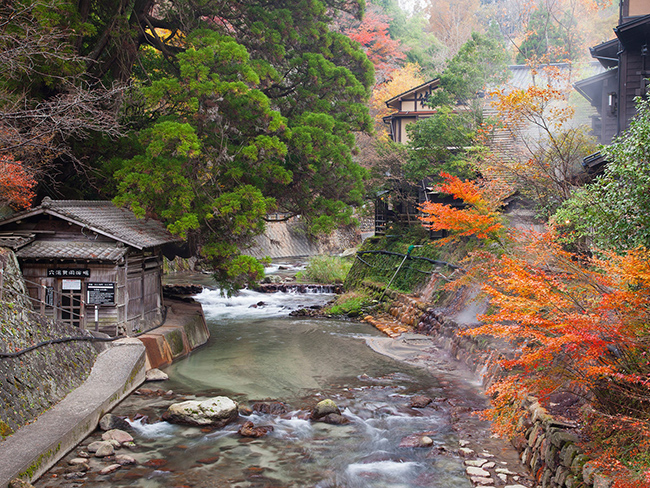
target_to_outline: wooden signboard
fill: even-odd
[[[47,271],[47,277],[90,277],[90,269],[64,268],[49,268]]]

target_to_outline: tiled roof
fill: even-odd
[[[40,240],[32,243],[21,249],[16,252],[16,256],[20,258],[49,259],[76,259],[110,261],[116,261],[125,255],[129,248],[111,243],[55,241],[48,241]]]
[[[117,207],[109,201],[53,200],[46,196],[39,207],[21,212],[0,223],[0,225],[43,213],[55,216],[87,228],[100,234],[107,236],[131,246],[141,249],[172,243],[181,242],[180,238],[171,234],[160,222],[153,219],[138,218],[129,210]]]
[[[16,234],[7,234],[3,235],[0,235],[0,247],[4,247],[9,248],[15,251],[16,250],[31,242],[35,239],[35,234],[20,235]]]

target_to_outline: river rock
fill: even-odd
[[[128,433],[122,430],[118,429],[113,429],[106,432],[102,435],[102,440],[109,441],[113,440],[118,442],[120,446],[125,443],[134,441],[133,437]]]
[[[99,424],[100,429],[106,431],[116,429],[126,430],[130,428],[130,426],[126,420],[122,417],[117,416],[109,413],[110,414],[106,414],[100,419]]]
[[[288,408],[284,403],[280,402],[254,402],[250,407],[252,411],[265,414],[280,415],[284,414],[288,412]]]
[[[99,473],[101,475],[106,475],[114,472],[122,467],[120,464],[115,463],[108,466],[100,470]]]
[[[214,426],[221,427],[234,420],[238,415],[238,404],[228,397],[220,396],[203,401],[187,401],[170,405],[167,411],[163,414],[162,418],[170,422],[198,426]]]
[[[246,437],[258,438],[266,435],[273,430],[272,426],[256,426],[250,421],[246,421],[240,428],[238,432],[241,436]]]
[[[68,473],[64,474],[64,479],[69,480],[74,480],[84,478],[86,475],[86,473],[82,471],[75,471]]]
[[[169,379],[168,375],[162,371],[156,368],[149,369],[151,370],[146,371],[145,377],[145,381],[149,382],[152,381],[164,381]]]
[[[84,463],[66,466],[68,467],[65,470],[66,473],[79,472],[86,472],[90,470],[90,466],[87,459],[85,463]]]
[[[96,450],[94,454],[95,457],[99,457],[100,458],[110,456],[114,454],[114,446],[109,442],[101,442],[101,444]]]
[[[92,442],[86,447],[89,453],[94,454],[99,448],[102,444],[110,444],[109,442],[105,441],[96,441]]]
[[[490,473],[487,471],[483,469],[478,467],[469,466],[465,468],[467,473],[470,477],[474,476],[479,477],[489,477]]]
[[[85,458],[77,457],[69,460],[68,463],[70,465],[82,465],[87,463],[89,459]]]
[[[124,454],[119,454],[115,456],[115,462],[123,466],[126,465],[132,465],[137,464],[137,461],[131,456]]]
[[[330,414],[342,415],[338,407],[334,401],[330,399],[326,399],[319,402],[315,407],[312,412],[311,417],[314,420],[319,420]]]
[[[318,420],[322,422],[333,425],[342,425],[346,424],[350,422],[348,418],[347,418],[342,415],[334,413],[330,413],[323,417]]]
[[[417,395],[413,397],[412,398],[410,404],[411,409],[412,408],[424,408],[434,401],[430,398],[423,395]]]
[[[419,434],[414,434],[406,437],[402,439],[398,447],[403,448],[422,448],[431,447],[433,444],[433,440],[429,437],[425,435]]]
[[[32,484],[27,481],[22,479],[17,478],[12,480],[11,480],[8,486],[8,488],[34,488]]]

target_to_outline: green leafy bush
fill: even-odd
[[[309,261],[305,271],[297,274],[297,278],[302,281],[307,281],[328,284],[343,283],[352,265],[349,259],[333,256],[313,256]]]
[[[338,296],[334,304],[327,308],[326,312],[332,315],[346,315],[350,317],[360,316],[365,309],[372,305],[373,297],[365,293],[355,292],[349,292]]]

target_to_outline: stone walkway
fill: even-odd
[[[111,347],[102,352],[98,357],[88,378],[81,386],[70,393],[60,402],[37,418],[34,422],[23,427],[0,443],[0,487],[5,488],[12,479],[19,477],[31,481],[39,477],[96,428],[99,418],[105,413],[110,410],[145,380],[145,349],[141,341],[134,339],[122,339],[112,343]]]

